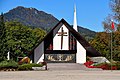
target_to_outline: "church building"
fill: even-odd
[[[32,56],[32,62],[37,63],[42,62],[43,60],[43,58],[46,62],[51,63],[78,63],[82,64],[86,62],[86,56],[93,57],[98,57],[102,55],[97,51],[78,33],[77,26],[76,12],[76,8],[75,6],[74,13],[74,22],[73,27],[67,23],[64,19],[61,19],[57,25],[53,27],[53,28],[44,38],[38,45],[34,48]]]

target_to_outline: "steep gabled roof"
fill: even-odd
[[[85,38],[82,37],[77,31],[72,28],[74,27],[72,27],[63,19],[61,20],[64,25],[66,25],[66,26],[73,35],[84,48],[86,49],[87,53],[88,56],[97,57],[98,56],[102,56],[99,52],[88,43],[85,39]]]
[[[43,41],[49,36],[51,35],[49,34],[52,34],[54,29],[60,24],[61,24],[61,23],[65,25],[72,34],[76,39],[76,41],[77,39],[79,43],[85,48],[87,52],[87,56],[95,57],[100,56],[102,56],[99,52],[90,45],[85,39],[85,38],[82,37],[77,31],[72,28],[74,27],[72,27],[63,19],[61,19],[58,24],[54,27],[53,28],[40,42],[39,43],[33,50]]]

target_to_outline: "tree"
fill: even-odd
[[[113,17],[116,21],[120,23],[120,0],[110,0],[110,6],[113,13],[112,12]]]
[[[110,46],[111,46],[110,43],[111,45],[110,38],[110,33],[102,32],[98,32],[100,33],[97,33],[94,39],[90,41],[90,44],[94,46],[92,47],[94,47],[105,57],[110,60],[111,56],[110,58],[111,54],[110,56],[111,51]],[[112,36],[113,44],[112,42],[113,46],[113,54],[112,57],[113,55],[113,60],[119,61],[120,59],[120,32],[118,31],[117,31],[113,33],[113,38]]]
[[[119,31],[115,31],[113,34],[113,55],[112,55],[114,60],[120,61],[120,32]]]
[[[33,34],[34,36],[35,34],[36,40],[36,44],[43,39],[46,34],[47,33],[43,30],[39,28],[36,28],[32,30]]]
[[[6,40],[7,40],[6,42],[8,46],[7,46],[10,52],[11,56],[12,59],[17,60],[18,57],[23,57],[28,56],[29,53],[37,43],[37,42],[43,38],[45,34],[45,31],[44,31],[40,29],[32,29],[28,27],[21,24],[21,23],[14,21],[10,21],[12,22],[7,22],[5,23],[6,29]]]
[[[0,61],[7,59],[6,58],[7,53],[6,55],[7,50],[6,48],[6,44],[5,41],[6,43],[5,37],[6,39],[6,31],[4,21],[4,15],[3,12],[0,16]]]
[[[3,13],[1,13],[0,20],[0,38],[1,40],[4,36],[5,32],[4,20],[4,16]]]
[[[113,56],[112,54],[114,60],[120,60],[119,57],[120,59],[120,0],[110,0],[110,7],[112,11],[112,13],[108,15],[104,21],[102,22],[105,32],[107,32],[107,34],[110,38],[111,35],[109,34],[112,33],[112,41],[113,49],[112,47],[113,53],[112,51]],[[114,32],[111,27],[111,23],[112,21],[110,20],[114,20],[115,30]],[[108,39],[107,37],[106,39],[110,40],[108,41],[110,42],[111,38]],[[108,56],[110,56],[110,52],[109,51],[109,55],[107,52]],[[110,44],[111,44],[111,43],[107,43]],[[105,50],[107,47],[106,45],[106,47]],[[108,50],[110,51],[110,49]]]
[[[108,59],[110,59],[110,54],[109,56],[110,51],[110,47],[109,42],[110,36],[109,38],[108,33],[104,32],[101,32],[97,33],[94,39],[90,41],[90,44],[94,46],[93,47],[99,51],[102,55]]]
[[[111,24],[112,15],[109,14],[104,20],[102,23],[103,25],[103,27],[106,33],[107,31],[108,33],[112,31]]]
[[[114,20],[114,22],[116,30],[119,30],[120,32],[120,0],[110,0],[110,6],[112,13],[108,15],[102,23],[105,31],[110,32],[111,30],[111,23],[112,21],[110,20]]]
[[[120,24],[118,24],[117,31],[119,31],[120,33]]]

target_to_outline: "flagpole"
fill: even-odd
[[[111,33],[111,73],[112,71],[112,51],[113,53],[112,49],[113,45],[112,44],[112,30]]]
[[[112,20],[111,29],[111,73],[112,71],[112,56],[113,48],[112,50],[113,47],[112,40],[114,28],[114,23],[112,19],[111,22]]]

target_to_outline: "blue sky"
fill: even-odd
[[[72,25],[73,23],[73,17],[74,7],[74,3],[76,4],[77,10],[77,15],[78,25],[91,30],[99,32],[103,31],[102,21],[104,20],[107,15],[111,12],[110,9],[109,4],[109,0],[0,0],[0,12],[4,12],[5,13],[14,8],[18,6],[23,6],[28,8],[31,7],[38,9],[38,10],[46,12],[53,15],[54,16],[58,19],[60,20],[60,19],[64,18],[68,23]]]

